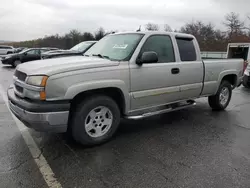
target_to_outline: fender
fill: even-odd
[[[117,80],[111,79],[113,80],[96,80],[84,82],[73,85],[68,88],[65,94],[64,99],[69,100],[73,99],[76,95],[83,92],[92,90],[97,89],[112,88],[116,88],[120,89],[124,96],[125,104],[125,112],[128,112],[130,108],[129,96],[129,92],[128,88],[125,83],[121,80]]]
[[[222,71],[219,75],[218,79],[217,84],[216,92],[215,93],[218,91],[220,84],[223,78],[228,75],[235,75],[236,77],[236,85],[237,83],[238,78],[237,73],[238,73],[237,70],[233,69],[230,70]]]

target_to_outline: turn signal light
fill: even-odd
[[[40,100],[46,100],[46,92],[45,91],[41,91],[40,94]]]

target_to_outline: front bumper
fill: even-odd
[[[67,130],[70,104],[69,102],[55,103],[51,104],[50,102],[38,103],[24,99],[20,98],[14,94],[14,89],[9,87],[8,91],[9,107],[10,109],[13,113],[24,125],[37,131],[46,132],[66,132]],[[55,110],[58,109],[58,111]]]
[[[2,58],[2,60],[1,58],[2,64],[6,64],[11,65],[13,64],[13,59],[9,58],[10,59],[6,59]]]

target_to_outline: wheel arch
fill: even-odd
[[[226,70],[228,71],[224,71],[220,73],[216,90],[215,94],[217,92],[223,80],[224,82],[225,80],[229,82],[232,86],[233,90],[237,85],[237,79],[238,81],[237,71],[235,70]]]

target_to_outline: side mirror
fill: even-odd
[[[148,51],[150,52],[145,52],[142,54],[140,59],[138,59],[136,63],[139,65],[142,65],[144,63],[154,63],[158,62],[158,57],[157,53],[153,51]]]
[[[27,55],[27,52],[25,52],[24,55]]]

